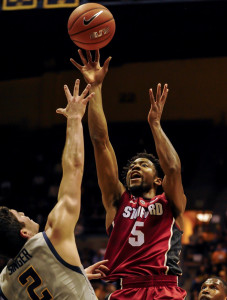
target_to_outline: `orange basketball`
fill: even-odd
[[[96,3],[87,3],[77,7],[71,14],[68,20],[68,32],[70,37],[75,44],[79,47],[86,50],[96,50],[102,48],[108,44],[114,36],[115,30],[115,21],[110,11],[104,6],[100,4]]]

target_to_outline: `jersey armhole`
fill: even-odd
[[[114,227],[116,216],[117,218],[118,212],[120,207],[123,202],[123,201],[125,194],[128,194],[129,196],[129,193],[126,189],[122,194],[119,200],[119,206],[117,207],[117,211],[115,216],[110,226],[106,230],[108,236],[109,238]]]

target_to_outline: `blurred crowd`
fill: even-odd
[[[218,277],[222,278],[226,283],[227,281],[227,216],[225,212],[225,219],[224,226],[220,226],[220,224],[216,224],[216,226],[209,226],[212,224],[201,224],[195,227],[193,233],[190,237],[190,243],[184,246],[183,258],[183,263],[185,286],[188,290],[190,300],[197,300],[199,292],[201,288],[202,283],[209,277]],[[188,282],[188,285],[185,283]]]

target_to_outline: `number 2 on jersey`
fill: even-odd
[[[27,292],[29,296],[30,299],[35,300],[49,300],[53,299],[52,295],[49,293],[48,289],[44,289],[41,293],[42,294],[42,298],[38,298],[40,297],[36,294],[35,289],[39,287],[42,283],[42,279],[39,276],[35,270],[31,265],[26,271],[21,274],[18,278],[19,281],[22,286],[28,285],[27,288]],[[33,280],[30,282],[28,281],[29,277]]]
[[[136,221],[132,229],[131,234],[135,237],[129,237],[129,244],[135,247],[140,246],[144,243],[145,239],[144,241],[144,233],[140,230],[136,229],[144,226],[144,222]]]

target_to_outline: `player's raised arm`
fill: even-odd
[[[161,91],[161,84],[158,84],[157,88],[156,99],[154,96],[152,89],[149,90],[151,106],[148,116],[148,120],[154,139],[157,153],[159,158],[160,164],[165,175],[163,181],[162,185],[167,198],[173,205],[176,221],[181,228],[183,227],[183,224],[181,216],[185,209],[186,203],[186,199],[183,188],[181,174],[181,163],[178,155],[176,151],[168,138],[164,132],[161,126],[160,122],[163,110],[169,90],[167,84],[164,85],[163,91]]]
[[[100,65],[100,60],[99,51],[96,51],[94,60],[92,60],[91,51],[86,51],[87,57],[86,59],[80,49],[79,54],[83,64],[83,66],[71,59],[71,61],[80,71],[83,75],[86,82],[91,84],[91,88],[90,92],[95,92],[94,98],[90,101],[88,111],[88,121],[90,134],[94,149],[95,155],[98,178],[99,185],[102,192],[103,203],[106,210],[106,227],[108,228],[112,221],[116,213],[116,209],[114,205],[115,200],[119,199],[124,191],[124,187],[119,180],[118,171],[118,167],[115,153],[110,142],[108,132],[107,124],[102,105],[102,84],[108,69],[109,64],[111,57],[107,58],[102,68]]]
[[[46,230],[51,240],[56,245],[61,245],[65,240],[74,241],[75,245],[74,234],[74,229],[78,219],[80,211],[81,197],[81,183],[83,174],[84,160],[84,148],[83,129],[81,121],[86,109],[87,102],[93,97],[93,93],[86,97],[91,86],[87,84],[87,86],[80,96],[79,93],[79,80],[76,80],[73,93],[71,94],[67,86],[64,86],[66,96],[68,103],[66,108],[57,109],[57,113],[62,114],[67,118],[66,140],[62,158],[62,162],[63,174],[59,190],[58,203],[49,215]]]

